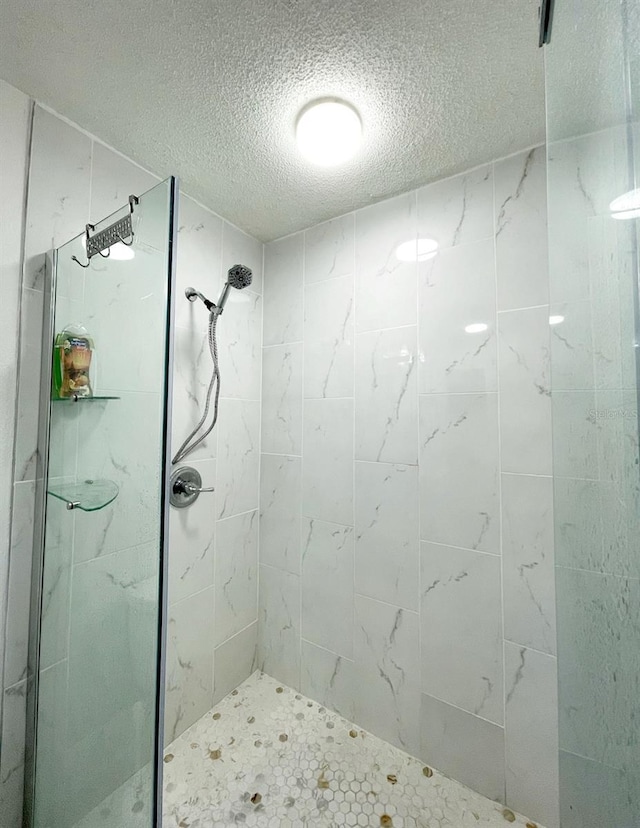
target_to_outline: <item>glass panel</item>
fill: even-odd
[[[153,823],[155,788],[155,751],[162,528],[162,483],[172,204],[172,181],[166,181],[142,196],[133,216],[134,246],[122,248],[122,256],[94,257],[84,270],[71,257],[87,262],[82,236],[59,248],[55,281],[55,336],[60,348],[54,348],[46,513],[35,782],[34,821],[35,828],[150,827]],[[97,231],[109,225],[125,211],[102,222]],[[72,396],[92,405],[75,405]],[[56,399],[61,394],[73,395],[67,400]]]
[[[634,155],[638,150],[637,120],[640,80],[638,73],[639,3],[557,0],[551,44],[546,50],[552,387],[555,490],[555,540],[558,625],[561,828],[637,827],[640,811],[640,500],[638,434],[638,287],[637,218],[640,212]],[[620,205],[614,201],[627,192],[632,194]]]

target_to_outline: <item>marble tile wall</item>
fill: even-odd
[[[26,532],[24,503],[33,497],[33,483],[13,485],[13,458],[18,374],[17,370],[20,345],[20,313],[22,274],[21,266],[29,143],[29,128],[32,104],[29,98],[0,80],[0,178],[4,195],[0,201],[0,322],[5,335],[5,344],[0,353],[0,382],[3,390],[0,396],[0,483],[2,494],[0,501],[0,725],[0,811],[12,818],[17,815],[17,804],[21,799],[26,695],[24,677],[7,677],[4,668],[6,641],[7,602],[9,591],[11,533],[19,544],[21,536]],[[11,562],[11,577],[24,566],[25,560],[21,557]],[[12,507],[19,518],[12,528]],[[19,824],[17,819],[7,824]]]
[[[355,212],[265,246],[262,449],[260,522],[259,665],[268,672],[456,778],[553,828],[558,826],[558,792],[549,305],[546,233],[545,149],[540,147]],[[418,236],[438,240],[438,256],[425,262],[399,261],[397,246]],[[476,333],[464,330],[475,322],[485,326]]]
[[[169,570],[169,637],[168,641],[165,722],[165,742],[170,743],[256,668],[258,604],[257,598],[260,414],[262,318],[262,245],[187,197],[182,195],[179,216],[172,445],[175,452],[202,417],[212,364],[207,340],[208,314],[202,303],[188,303],[183,290],[191,285],[216,301],[230,266],[239,262],[253,269],[252,285],[242,291],[233,291],[218,325],[221,390],[218,423],[213,433],[184,462],[200,470],[204,486],[215,486],[215,493],[203,493],[192,508],[171,511]]]
[[[640,732],[637,713],[640,667],[640,558],[638,548],[640,506],[637,379],[636,368],[638,335],[634,318],[634,296],[637,291],[637,247],[635,222],[611,220],[609,202],[631,188],[627,125],[549,145],[550,277],[551,313],[560,321],[551,328],[556,532],[556,557],[558,601],[560,795],[562,824],[570,828],[603,824],[631,825],[637,822],[640,793]]]
[[[194,509],[171,513],[166,729],[170,741],[253,671],[256,660],[257,625],[258,463],[262,330],[262,245],[183,195],[179,220],[178,298],[176,306],[173,441],[176,448],[195,424],[209,377],[206,347],[207,311],[180,298],[190,283],[215,298],[229,266],[239,261],[252,267],[255,278],[250,290],[232,294],[219,328],[223,385],[220,420],[214,437],[198,449],[193,460],[207,485],[216,485],[216,495],[203,495]],[[29,99],[6,85],[0,85],[2,160],[9,159],[15,199],[9,218],[2,214],[2,317],[6,329],[17,328],[17,299],[21,300],[22,318],[11,541],[0,544],[0,618],[7,594],[3,692],[4,709],[0,755],[2,817],[12,825],[20,824],[24,751],[25,691],[33,507],[44,251],[75,236],[88,220],[104,217],[125,203],[130,192],[144,192],[158,182],[157,178],[54,115],[36,105],[30,166],[23,271],[21,266],[23,222],[13,221],[20,216],[20,183],[27,163]],[[87,635],[63,635],[74,613],[72,581],[97,586],[102,578],[114,593],[108,604],[128,606],[125,590],[153,608],[153,580],[143,566],[155,557],[145,527],[133,514],[112,522],[105,514],[76,517],[72,536],[52,529],[50,562],[55,553],[58,564],[51,569],[50,589],[45,584],[46,636],[43,683],[58,700],[71,666],[88,664]],[[148,443],[145,426],[154,414],[153,387],[139,389],[149,379],[148,372],[137,377],[136,388],[123,394],[122,405],[131,403],[133,430],[102,461],[125,469],[127,446]],[[111,715],[109,738],[137,745],[139,761],[146,761],[143,717],[139,737],[131,743],[131,720]],[[54,441],[61,459],[69,435],[82,442],[87,436],[71,416]],[[107,649],[110,638],[129,638],[121,612],[100,628]],[[91,743],[77,736],[79,769],[91,763]],[[122,680],[135,696],[143,666],[138,657],[137,666]],[[3,353],[2,382],[16,378],[10,347]],[[77,800],[100,799],[103,791],[84,787]],[[0,472],[10,474],[14,435],[10,434],[7,464],[0,462]],[[96,688],[96,701],[106,717],[109,703]],[[7,394],[7,420],[10,424],[16,399]],[[153,320],[137,319],[133,326],[148,332]],[[146,615],[137,612],[139,637],[143,635]],[[10,526],[7,516],[0,515],[0,528],[6,536]],[[150,411],[140,414],[141,398],[149,397]],[[53,464],[61,475],[66,468],[53,454]],[[75,307],[72,289],[65,298],[69,310]],[[50,719],[57,723],[65,714],[61,708]],[[74,562],[62,553],[74,547]],[[140,639],[131,652],[145,651]],[[90,708],[79,713],[92,720]],[[4,574],[10,559],[8,587]]]

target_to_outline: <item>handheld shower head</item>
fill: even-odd
[[[229,269],[227,281],[236,289],[242,289],[248,286],[252,283],[252,272],[250,268],[239,264],[237,264]]]
[[[218,312],[222,313],[226,304],[231,287],[233,287],[240,290],[250,285],[252,281],[252,273],[251,269],[245,266],[237,264],[229,269],[227,279],[217,304]]]

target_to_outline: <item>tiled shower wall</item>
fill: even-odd
[[[588,825],[637,825],[640,796],[640,722],[636,713],[640,691],[640,557],[637,552],[640,529],[637,362],[638,334],[634,303],[638,274],[637,221],[613,221],[609,203],[631,187],[627,123],[601,132],[549,144],[550,274],[551,313],[564,321],[554,327],[551,341],[553,404],[559,669],[559,731],[562,828],[581,828]],[[636,129],[634,145],[637,166],[638,134]]]
[[[474,788],[552,827],[558,824],[556,680],[545,154],[540,147],[378,204],[266,245],[265,259],[260,546],[259,665],[268,672]],[[436,239],[440,245],[437,257],[416,264],[398,261],[395,248],[416,236]],[[478,322],[488,327],[470,334],[465,328]]]
[[[210,376],[205,345],[207,314],[202,306],[188,303],[182,292],[189,283],[215,298],[227,268],[238,261],[249,265],[255,273],[252,288],[232,297],[219,326],[224,394],[216,440],[202,446],[193,458],[206,486],[216,485],[216,496],[203,495],[195,508],[170,515],[170,612],[167,666],[167,738],[173,738],[251,672],[255,659],[257,604],[257,538],[259,407],[261,326],[262,245],[185,196],[181,197],[176,310],[173,439],[177,446],[200,418],[195,415]],[[17,296],[21,297],[20,373],[10,548],[4,541],[9,531],[8,514],[0,516],[3,537],[0,552],[0,610],[8,594],[4,654],[2,741],[0,747],[0,796],[2,820],[12,826],[20,823],[24,746],[25,690],[33,509],[42,296],[42,253],[78,234],[88,220],[98,220],[126,203],[129,192],[144,192],[160,180],[50,112],[36,106],[30,167],[26,225],[22,220],[24,200],[19,186],[27,163],[29,98],[1,83],[2,182],[15,201],[2,203],[2,317],[9,340],[2,376],[6,384],[7,424],[13,421],[16,363],[10,346],[18,341]],[[44,603],[52,617],[44,620],[51,627],[63,618],[74,567],[53,583]],[[81,566],[103,571],[114,557],[98,554]],[[10,427],[7,456],[2,455],[1,473],[10,476],[14,437]],[[19,262],[24,231],[24,282]],[[239,443],[244,447],[241,455],[234,450]]]

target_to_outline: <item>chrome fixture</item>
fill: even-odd
[[[212,431],[217,421],[220,390],[220,374],[218,362],[217,329],[218,318],[222,314],[232,287],[240,290],[250,285],[252,281],[252,269],[236,263],[228,272],[226,282],[221,293],[217,304],[213,303],[193,287],[186,288],[185,295],[189,301],[194,302],[199,298],[210,312],[209,318],[208,341],[213,364],[213,372],[206,396],[204,412],[199,422],[183,443],[176,453],[172,461],[172,465],[179,463],[187,457]],[[209,412],[214,387],[215,391],[213,419],[209,427],[198,437],[198,433],[205,423]]]
[[[185,466],[174,470],[171,475],[170,480],[170,501],[171,505],[177,508],[185,508],[195,502],[201,493],[208,493],[214,491],[214,487],[207,488],[202,486],[202,479],[200,473],[192,467]]]

